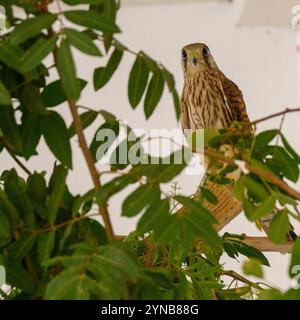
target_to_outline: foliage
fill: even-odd
[[[26,174],[10,168],[2,172],[0,192],[0,263],[4,265],[11,291],[3,296],[9,299],[246,299],[256,296],[266,299],[300,299],[300,289],[291,289],[284,293],[255,283],[232,271],[226,270],[220,259],[224,254],[233,259],[244,256],[249,258],[244,265],[245,274],[263,277],[262,265],[269,266],[269,262],[261,252],[243,242],[244,236],[229,234],[219,235],[214,227],[217,222],[205,206],[206,201],[216,205],[218,200],[205,184],[199,187],[200,199],[177,194],[165,194],[160,185],[171,181],[184,170],[186,164],[175,164],[176,153],[170,158],[174,161],[167,165],[161,158],[150,164],[139,163],[128,165],[121,162],[120,146],[115,150],[118,162],[111,167],[112,180],[102,186],[99,182],[101,175],[95,168],[97,149],[103,145],[96,133],[88,148],[83,132],[93,123],[98,122],[100,128],[109,128],[119,135],[119,122],[109,111],[80,107],[76,103],[85,92],[86,83],[93,81],[95,91],[101,90],[111,79],[122,61],[124,53],[136,56],[128,80],[128,97],[133,110],[143,101],[145,117],[150,119],[167,87],[173,101],[177,118],[179,114],[179,101],[173,76],[166,68],[142,51],[135,53],[114,37],[121,31],[116,21],[120,1],[112,0],[87,0],[41,1],[3,0],[10,27],[2,36],[0,42],[0,151],[6,150]],[[261,132],[254,138],[237,123],[231,129],[206,133],[205,147],[222,156],[221,147],[225,144],[234,146],[234,158],[247,163],[248,169],[241,172],[236,182],[224,176],[238,168],[238,164],[230,157],[225,165],[217,157],[212,160],[221,170],[206,176],[206,181],[232,185],[237,198],[242,201],[246,217],[253,223],[279,208],[279,212],[272,221],[268,236],[275,243],[285,242],[290,217],[300,220],[297,206],[299,198],[278,182],[298,182],[300,158],[279,129]],[[77,135],[95,185],[83,195],[73,195],[66,184],[69,170],[76,169],[72,158],[71,141]],[[110,226],[108,204],[111,197],[133,184],[136,189],[124,199],[121,215],[128,217],[140,215],[136,230],[124,238],[115,237]],[[38,146],[41,136],[57,160],[48,182],[45,172],[30,172],[23,163],[39,153]],[[81,79],[77,72],[73,52],[74,48],[92,57],[108,57],[106,65],[95,68],[92,79]],[[64,103],[69,106],[74,122],[68,126],[56,107]],[[299,264],[300,241],[296,240],[291,261],[291,277],[295,276],[293,266]],[[176,214],[177,205],[182,205],[188,209],[184,214]],[[57,80],[49,82],[50,72],[57,70]],[[142,159],[150,158],[138,143]],[[15,8],[25,11],[25,21],[22,16]],[[225,276],[231,278],[231,284],[225,281]],[[96,218],[103,215],[103,224]]]

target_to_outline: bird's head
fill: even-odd
[[[184,75],[193,74],[206,71],[211,68],[218,69],[217,65],[207,45],[200,43],[193,43],[186,46],[182,48],[181,54],[182,58],[182,66]]]

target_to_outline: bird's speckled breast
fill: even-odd
[[[188,125],[190,129],[213,128],[218,129],[230,126],[232,120],[232,116],[226,102],[226,98],[220,81],[217,75],[216,75],[203,72],[199,74],[191,74],[186,77],[184,85],[182,97],[183,108],[182,112],[187,112]]]

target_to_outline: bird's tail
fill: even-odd
[[[212,214],[216,218],[218,222],[216,226],[216,230],[219,231],[238,215],[243,209],[242,203],[236,199],[234,195],[232,186],[228,185],[222,185],[216,184],[210,181],[206,181],[206,187],[214,193],[218,200],[218,204],[213,204],[206,202],[204,203],[206,207]],[[259,221],[259,225],[265,232],[267,234],[272,220],[276,214],[276,212],[274,212],[265,217]],[[287,235],[287,239],[292,241],[296,240],[297,236],[292,225]]]

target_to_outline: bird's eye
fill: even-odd
[[[207,57],[209,54],[209,49],[207,47],[203,47],[202,52],[203,56]]]
[[[185,50],[182,50],[182,59],[187,59],[187,54]]]

